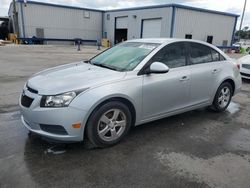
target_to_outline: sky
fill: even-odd
[[[37,1],[65,5],[76,6],[80,7],[100,9],[104,10],[122,8],[142,6],[163,4],[174,3],[202,8],[220,11],[234,13],[240,15],[242,14],[242,12],[245,0],[175,0],[177,1],[171,0],[42,0],[32,0]],[[13,0],[0,0],[0,16],[7,16],[10,3]],[[242,27],[246,26],[250,26],[250,0],[248,0],[245,13],[244,20]],[[237,24],[237,28],[239,28],[239,25],[241,17],[240,17]]]

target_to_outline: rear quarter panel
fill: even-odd
[[[217,62],[218,64],[218,68],[222,69],[221,70],[220,74],[218,74],[218,76],[214,85],[213,92],[213,94],[210,102],[212,103],[217,90],[220,85],[227,80],[233,80],[234,84],[235,84],[234,93],[235,94],[239,92],[241,88],[242,83],[240,73],[238,68],[237,67],[236,63],[234,63],[232,59],[228,58],[230,59],[224,60],[226,61]]]

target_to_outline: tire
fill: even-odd
[[[128,132],[131,126],[132,121],[131,114],[128,107],[124,104],[118,101],[113,101],[105,104],[95,110],[94,111],[91,115],[88,121],[87,126],[87,134],[88,138],[92,144],[96,147],[98,147],[102,148],[112,146],[116,144],[122,140],[123,138]]]
[[[217,91],[213,102],[212,109],[213,111],[218,112],[222,112],[226,110],[230,103],[232,98],[233,90],[231,83],[225,82],[221,84]]]

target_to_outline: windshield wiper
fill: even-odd
[[[112,70],[118,71],[118,69],[112,66],[109,66],[104,64],[92,63],[93,65],[105,68]]]
[[[83,60],[84,63],[88,64],[92,64],[93,63],[89,60]]]

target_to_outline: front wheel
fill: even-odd
[[[221,84],[217,91],[213,102],[212,109],[217,112],[221,112],[226,110],[229,105],[230,104],[233,92],[233,89],[231,84],[227,82]]]
[[[87,126],[87,134],[90,141],[97,147],[106,147],[111,146],[119,142],[126,134],[129,130],[131,126],[131,114],[128,107],[124,104],[120,102],[116,101],[112,101],[114,102],[110,102],[103,105],[99,108],[94,111],[90,117]]]

